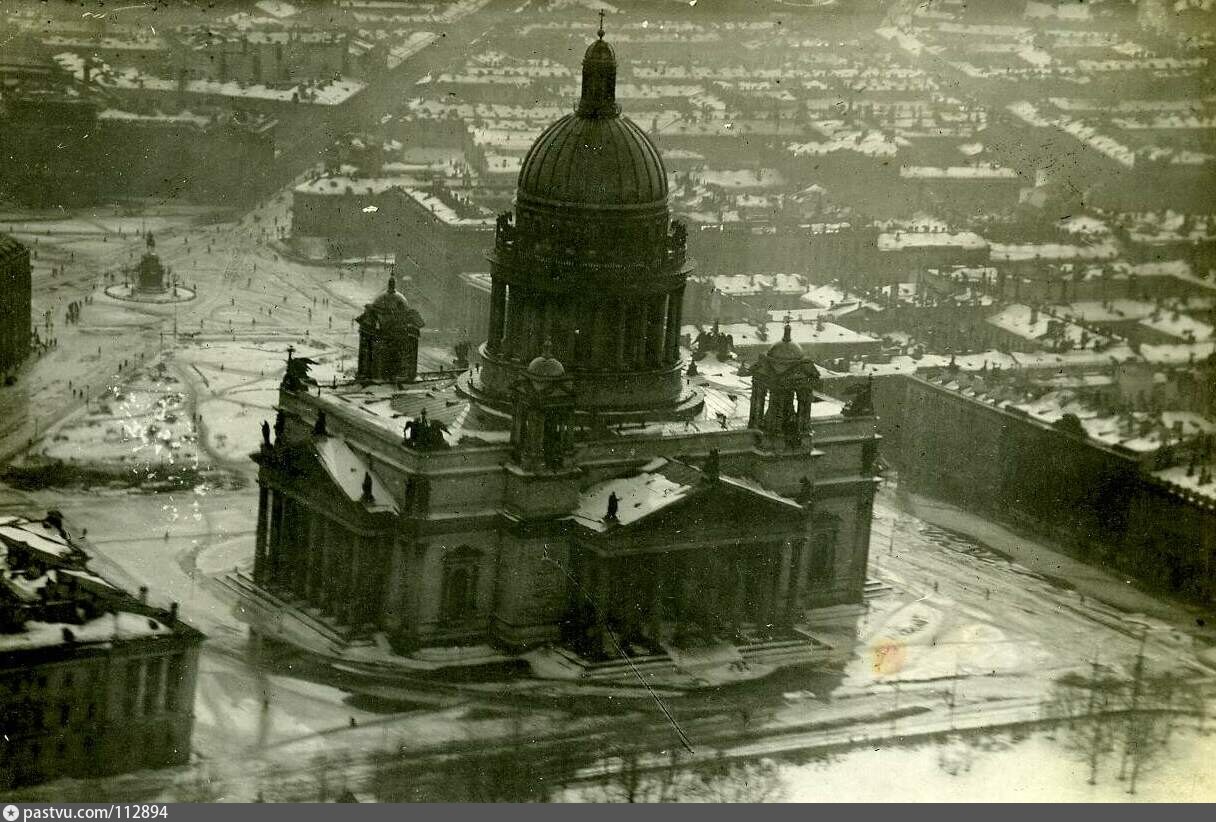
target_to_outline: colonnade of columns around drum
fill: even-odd
[[[338,623],[351,626],[379,623],[385,578],[391,557],[384,555],[388,541],[358,532],[315,510],[314,506],[300,501],[272,487],[260,485],[255,549],[255,582],[264,588],[307,602]]]
[[[663,616],[660,596],[671,596],[670,588],[681,588],[680,621],[697,622],[698,611],[714,622],[736,631],[747,625],[787,626],[796,616],[811,586],[812,539],[799,539],[719,547],[704,546],[660,553],[607,556],[586,550],[576,572],[580,578],[577,607],[583,624],[603,629],[606,624],[626,637],[638,630],[655,640],[661,636]],[[584,598],[589,591],[591,603]]]
[[[684,286],[669,292],[635,296],[593,296],[557,298],[495,280],[491,292],[491,306],[487,347],[491,354],[526,361],[542,353],[546,340],[552,340],[554,353],[563,363],[577,367],[612,369],[621,368],[641,370],[669,366],[678,360]]]

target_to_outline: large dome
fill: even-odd
[[[580,413],[602,420],[691,419],[704,405],[699,391],[685,385],[681,364],[680,332],[684,291],[691,265],[686,255],[686,229],[671,219],[665,170],[656,147],[638,125],[623,116],[615,96],[617,65],[613,47],[604,41],[602,27],[583,58],[581,94],[576,110],[543,130],[521,165],[513,213],[499,215],[491,261],[490,312],[480,366],[462,381],[469,394],[491,409],[509,410],[520,379],[568,381]]]
[[[522,165],[518,186],[518,197],[548,204],[604,206],[665,203],[668,192],[666,174],[657,150],[642,130],[626,117],[586,118],[573,113],[562,118],[546,129],[532,146]]]
[[[545,205],[604,207],[666,204],[668,191],[666,173],[658,151],[642,129],[621,114],[615,98],[616,62],[612,48],[602,40],[598,39],[588,48],[583,61],[582,94],[576,111],[560,119],[545,130],[533,144],[523,162],[518,182],[517,196],[522,201]]]

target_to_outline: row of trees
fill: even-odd
[[[1143,637],[1129,677],[1095,659],[1090,664],[1088,674],[1070,673],[1058,679],[1045,706],[1045,717],[1057,722],[1058,736],[1066,747],[1084,761],[1087,767],[1089,785],[1097,784],[1104,774],[1114,773],[1116,779],[1125,782],[1128,794],[1135,794],[1139,780],[1148,771],[1165,761],[1173,735],[1183,717],[1195,717],[1199,733],[1208,733],[1205,724],[1206,706],[1204,694],[1198,683],[1181,679],[1175,672],[1153,673],[1146,668]]]
[[[680,802],[758,802],[779,800],[783,793],[777,764],[771,761],[731,760],[720,754],[715,759],[693,763],[679,746],[657,756],[645,745],[608,742],[609,756],[602,756],[604,746],[574,735],[544,742],[531,737],[520,719],[511,717],[509,735],[496,745],[470,746],[437,765],[433,758],[420,760],[401,755],[386,755],[377,762],[367,791],[383,802],[540,802],[574,800],[628,803]],[[587,779],[585,768],[593,768],[597,776]]]

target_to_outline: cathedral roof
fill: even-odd
[[[363,498],[363,483],[365,477],[370,477],[372,498],[367,504],[370,509],[398,513],[399,508],[389,489],[382,482],[367,459],[352,449],[341,437],[324,436],[317,439],[314,446],[319,461],[332,480],[352,502],[361,502]]]
[[[679,461],[659,457],[632,474],[598,483],[582,491],[573,516],[575,522],[591,532],[607,533],[618,527],[627,527],[646,519],[654,514],[717,489],[724,489],[750,497],[757,502],[774,504],[791,511],[801,511],[801,505],[794,500],[769,490],[754,481],[739,477],[723,475],[710,478],[700,469]],[[616,502],[615,520],[606,517],[610,495]]]
[[[588,48],[583,61],[582,92],[577,110],[549,126],[534,143],[522,163],[517,192],[521,200],[529,199],[545,203],[595,207],[665,204],[668,192],[666,172],[657,149],[641,128],[621,114],[615,98],[616,60],[612,47],[602,40],[602,36]]]

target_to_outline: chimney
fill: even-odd
[[[141,604],[146,604],[148,596],[148,587],[145,585],[141,585],[138,590],[138,599]]]
[[[169,622],[174,623],[178,621],[179,607],[179,603],[175,601],[170,604],[169,615]]]

